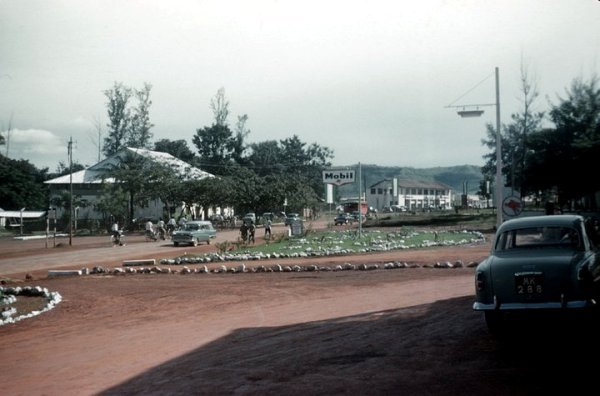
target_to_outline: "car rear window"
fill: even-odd
[[[574,228],[566,227],[551,226],[547,227],[533,227],[509,230],[501,234],[497,240],[495,250],[500,251],[521,248],[533,248],[556,247],[578,249],[582,247],[581,237],[578,231]]]

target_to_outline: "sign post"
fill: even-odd
[[[355,170],[347,169],[331,169],[327,170],[323,170],[322,175],[324,183],[338,186],[355,182]],[[358,204],[359,216],[359,239],[362,235],[362,196],[361,192],[362,188],[360,184],[360,178],[361,166],[359,162],[359,194]]]
[[[502,206],[501,211],[508,217],[516,217],[520,215],[523,209],[522,201],[518,197],[514,196],[507,196],[502,202]]]
[[[325,170],[322,172],[323,178],[323,182],[329,184],[341,185],[355,182],[355,170]]]

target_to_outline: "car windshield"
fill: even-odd
[[[189,231],[194,231],[199,229],[199,225],[197,224],[191,223],[193,224],[186,224],[184,228],[184,230]]]
[[[557,247],[575,249],[580,249],[582,245],[580,233],[576,229],[568,227],[549,226],[547,227],[533,227],[509,230],[501,234],[496,243],[495,251],[500,251],[521,248],[532,248]]]

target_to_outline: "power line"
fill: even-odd
[[[456,102],[464,97],[474,90],[484,82],[494,75],[494,73],[491,73],[473,87],[466,92],[448,105],[444,107],[453,107],[453,106]],[[468,105],[459,105],[458,107],[466,106],[470,106]]]

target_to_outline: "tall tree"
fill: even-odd
[[[559,185],[559,193],[567,200],[585,195],[600,190],[600,181],[596,178],[588,178],[585,183],[576,182],[574,176],[586,170],[597,169],[600,153],[600,85],[598,76],[594,75],[588,82],[581,79],[574,80],[566,98],[560,99],[560,103],[552,106],[550,117],[556,127],[556,132],[565,146],[556,159],[563,165],[557,177],[557,185]]]
[[[324,194],[322,186],[322,169],[331,166],[330,160],[333,158],[333,151],[326,147],[313,143],[306,147],[307,144],[301,141],[296,134],[291,137],[280,141],[282,159],[283,157],[288,168],[287,173],[291,173],[295,177],[304,176],[309,186],[315,191],[318,196],[322,196]]]
[[[281,148],[276,140],[269,140],[250,144],[250,153],[246,158],[246,162],[258,175],[263,176],[271,174],[281,174],[285,169],[283,152]]]
[[[535,102],[539,95],[535,81],[530,77],[527,69],[522,63],[520,76],[522,109],[520,113],[514,113],[511,115],[512,123],[504,127],[507,139],[506,168],[508,177],[507,183],[514,189],[520,191],[521,197],[529,194],[528,188],[525,182],[525,176],[526,162],[530,152],[528,145],[528,137],[541,129],[544,113],[535,111]]]
[[[233,146],[233,151],[232,156],[234,160],[238,163],[242,163],[245,150],[246,150],[245,141],[247,137],[251,131],[247,128],[246,124],[249,118],[247,114],[237,117],[238,119],[236,126],[234,139]]]
[[[152,85],[145,82],[143,88],[139,90],[127,87],[121,83],[115,82],[113,88],[103,92],[108,99],[107,106],[107,110],[109,121],[107,125],[108,129],[108,136],[105,137],[103,151],[106,156],[111,156],[125,147],[144,148],[151,147],[152,134],[151,129],[154,125],[150,122],[149,109],[152,103],[150,96]],[[136,107],[131,108],[131,100],[133,96],[137,102]]]
[[[151,129],[154,125],[150,122],[149,109],[152,103],[150,99],[150,92],[153,86],[149,83],[145,83],[141,90],[134,89],[134,93],[137,100],[137,106],[131,111],[130,132],[127,140],[127,144],[129,147],[142,148],[150,148],[150,142],[153,136]]]
[[[221,126],[226,126],[229,113],[229,103],[225,97],[225,88],[221,87],[211,101],[210,108],[212,109],[215,120],[215,124]]]
[[[112,89],[103,91],[108,100],[107,105],[107,110],[109,121],[107,125],[108,129],[108,136],[105,137],[103,151],[106,156],[112,155],[122,149],[125,145],[128,139],[128,134],[130,130],[130,110],[128,106],[132,93],[131,89],[125,86],[121,83],[115,82]]]
[[[233,163],[234,155],[238,142],[229,127],[225,125],[214,124],[211,126],[198,129],[192,139],[192,141],[197,148],[201,167],[211,173],[218,175],[226,174],[226,168]]]
[[[215,119],[215,123],[208,127],[197,129],[192,141],[197,148],[201,167],[211,173],[219,175],[224,175],[229,173],[229,167],[243,159],[241,157],[244,151],[244,141],[246,134],[245,124],[247,120],[247,116],[238,117],[238,129],[236,134],[230,129],[227,123],[227,119],[229,112],[229,103],[225,97],[225,92],[224,88],[220,88],[215,96],[211,101],[210,106],[213,112]]]

